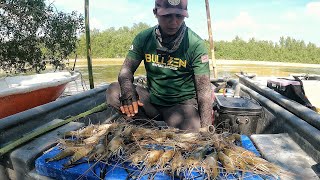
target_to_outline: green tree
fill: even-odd
[[[51,64],[56,68],[64,68],[64,61],[76,48],[76,44],[78,40],[77,35],[78,34],[83,31],[83,17],[75,12],[69,13],[58,12],[52,4],[48,5],[45,4],[45,0],[0,0],[0,60],[1,58],[0,68],[8,72],[24,72],[34,70],[38,73],[46,68],[46,64]]]
[[[94,58],[116,58],[125,57],[128,51],[135,36],[140,32],[150,27],[150,26],[144,23],[134,24],[131,28],[125,26],[118,29],[116,29],[113,27],[106,29],[102,31],[91,31],[91,36],[92,56]],[[85,38],[84,34],[79,37],[80,42],[76,52],[78,56],[83,58],[86,57],[85,44]]]
[[[250,60],[269,61],[290,62],[307,63],[311,63],[320,64],[320,49],[315,44],[311,43],[307,44],[302,40],[297,40],[293,38],[289,37],[280,37],[279,42],[275,43],[271,41],[261,40],[257,40],[254,38],[248,39],[250,40],[246,42],[236,35],[235,39],[230,42],[224,41],[219,41],[215,43],[215,54],[218,59]]]

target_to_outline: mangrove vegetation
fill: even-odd
[[[248,41],[246,41],[237,36],[231,41],[215,41],[215,55],[217,59],[249,60],[265,61],[288,62],[305,63],[320,64],[320,47],[318,47],[312,43],[307,43],[302,40],[297,40],[290,37],[280,37],[279,41],[275,42],[264,40],[259,40],[252,38]],[[132,41],[136,34],[150,26],[144,23],[138,23],[140,24],[135,24],[130,28],[125,26],[118,29],[111,28],[101,31],[95,29],[91,31],[91,40],[92,54],[93,58],[125,58]],[[79,45],[76,52],[78,57],[86,58],[85,41],[85,35],[81,35]],[[209,50],[209,42],[206,40],[207,47]]]
[[[67,13],[58,11],[53,4],[46,4],[46,0],[0,0],[0,69],[10,73],[17,73],[31,71],[39,72],[45,70],[48,65],[53,65],[54,68],[64,68],[65,62],[69,55],[75,51],[78,40],[78,35],[83,32],[84,23],[82,15],[75,12]]]

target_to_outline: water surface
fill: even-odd
[[[254,64],[245,65],[241,64],[235,64],[229,65],[218,65],[217,67],[218,73],[218,77],[235,77],[235,73],[243,72],[256,74],[259,76],[266,76],[285,77],[291,74],[295,73],[299,73],[320,74],[320,68],[301,67],[283,66],[258,65]],[[94,85],[98,85],[102,83],[109,83],[117,81],[117,77],[121,67],[121,65],[101,65],[97,66],[93,66]],[[80,67],[76,68],[83,74],[84,79],[88,82],[88,74],[87,67]],[[140,66],[137,71],[135,75],[144,75],[145,71],[144,66]]]

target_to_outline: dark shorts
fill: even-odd
[[[163,106],[152,104],[149,99],[150,99],[150,95],[147,89],[141,86],[136,86],[136,90],[139,96],[140,101],[145,105],[139,108],[139,112],[136,116],[140,118],[144,118],[151,119],[159,121],[165,121],[168,126],[177,128],[185,130],[189,129],[192,130],[200,128],[200,116],[199,116],[197,100],[195,98],[193,99],[186,100],[177,104],[170,106]],[[111,83],[107,91],[106,100],[108,104],[120,110],[120,103],[119,99],[120,95],[120,87],[118,83]]]

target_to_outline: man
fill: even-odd
[[[107,91],[107,103],[121,110],[121,112],[129,117],[145,117],[157,120],[163,120],[170,126],[182,129],[196,130],[211,124],[211,114],[212,110],[210,84],[208,56],[207,50],[202,39],[186,26],[184,20],[188,16],[187,7],[187,0],[155,0],[155,6],[153,12],[158,21],[158,25],[143,31],[136,36],[120,71],[118,79],[118,83],[112,83]],[[133,85],[133,75],[143,59],[147,75],[148,89]]]

